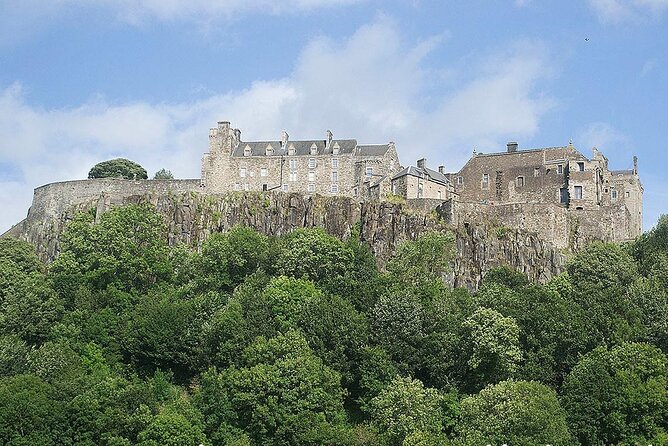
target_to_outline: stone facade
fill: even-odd
[[[449,200],[454,197],[454,188],[449,179],[445,173],[444,166],[439,166],[438,171],[435,171],[426,167],[426,161],[424,158],[417,161],[417,165],[407,167],[392,177],[391,181],[392,193],[399,196],[409,199]]]
[[[210,130],[209,139],[209,152],[204,155],[202,161],[202,189],[208,193],[218,193],[232,191],[269,191],[298,192],[306,195],[317,194],[323,195],[366,196],[369,185],[392,175],[401,168],[394,143],[371,145],[361,145],[354,139],[335,140],[329,130],[323,140],[290,141],[287,133],[283,132],[281,140],[246,142],[241,140],[241,130],[232,129],[229,122],[219,122],[217,127]]]
[[[517,143],[509,143],[506,152],[487,154],[475,154],[458,173],[449,174],[459,200],[462,214],[470,218],[474,216],[494,215],[503,224],[517,224],[520,220],[524,222],[523,227],[540,233],[555,224],[563,224],[563,231],[569,231],[566,221],[578,221],[591,227],[590,236],[612,241],[621,241],[633,239],[642,233],[642,200],[643,188],[638,175],[636,158],[632,170],[618,171],[609,171],[607,158],[594,147],[592,159],[587,158],[572,145],[519,151]],[[559,236],[557,245],[564,246],[569,244],[568,237]],[[549,218],[533,218],[551,209]]]

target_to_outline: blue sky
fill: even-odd
[[[474,149],[486,153],[503,150],[508,140],[518,140],[521,148],[564,145],[571,141],[588,157],[594,145],[608,156],[612,168],[630,168],[635,153],[645,189],[645,229],[651,228],[661,213],[668,213],[668,181],[664,164],[668,101],[668,0],[493,1],[407,0],[52,0],[0,0],[0,201],[5,207],[0,219],[0,232],[25,217],[35,187],[49,182],[83,178],[96,162],[120,155],[135,160],[152,173],[164,166],[180,178],[199,177],[200,156],[207,150],[208,130],[219,120],[229,120],[242,130],[242,139],[278,139],[285,128],[293,139],[320,137],[330,128],[336,137],[351,137],[367,143],[395,141],[404,166],[425,155],[432,166],[444,164],[449,171],[459,170]]]

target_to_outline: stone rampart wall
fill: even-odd
[[[34,221],[58,216],[77,205],[104,197],[109,200],[118,200],[137,195],[163,195],[199,191],[200,179],[170,180],[130,180],[111,178],[94,179],[67,181],[48,184],[35,189],[32,204],[27,217]]]

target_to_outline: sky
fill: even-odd
[[[589,158],[595,146],[608,157],[612,169],[629,169],[636,154],[644,190],[644,227],[650,229],[662,213],[668,213],[668,180],[665,161],[668,118],[668,0],[278,0],[0,0],[0,205],[0,233],[26,217],[34,188],[51,182],[85,178],[94,163],[116,157],[133,159],[152,173],[164,167],[178,178],[199,178],[201,155],[208,150],[208,129],[224,119],[241,129],[243,140],[279,139],[284,128],[292,139],[323,138],[329,128],[336,138],[355,138],[361,143],[395,142],[403,166],[425,156],[430,166],[445,165],[448,171],[458,171],[475,150],[485,153],[503,151],[507,141],[519,141],[520,149],[573,144]]]

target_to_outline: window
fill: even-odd
[[[308,173],[308,181],[311,182],[315,182],[315,172],[311,172],[313,171],[309,172]]]
[[[294,156],[295,154],[295,148],[293,144],[290,144],[289,148],[288,146],[288,155],[290,156]]]
[[[244,190],[247,191],[249,190],[249,186],[246,182],[244,185]]]
[[[523,187],[525,183],[524,178],[523,176],[518,176],[516,179],[516,186],[519,187]]]
[[[421,180],[418,184],[417,198],[422,198],[423,196],[423,188],[424,186],[422,181]]]
[[[578,171],[583,172],[585,171],[585,167],[584,162],[579,162],[577,163],[578,169]]]
[[[268,145],[265,150],[265,154],[268,156],[272,155],[274,154],[274,150],[272,146],[270,145]]]
[[[482,175],[482,179],[481,188],[484,189],[488,189],[489,187],[489,174],[484,174]]]
[[[268,183],[267,185],[266,183],[262,185],[262,191],[267,191],[268,189]]]
[[[335,158],[331,160],[331,165],[332,169],[338,169],[339,165],[339,160]]]
[[[240,177],[245,178],[247,175],[247,169],[245,167],[241,167],[239,173]]]
[[[288,192],[288,184],[283,184],[282,187],[282,191],[284,192]]]
[[[538,177],[540,174],[540,168],[536,167],[537,168],[534,168],[533,176],[536,177]]]
[[[316,155],[317,153],[317,147],[315,143],[314,142],[310,148],[310,154],[312,155]]]
[[[239,183],[235,183],[234,185],[234,189],[235,191],[239,191],[241,187]]]
[[[358,189],[356,186],[353,190],[353,194],[356,198],[358,195]]]
[[[337,182],[338,180],[338,172],[336,171],[332,171],[331,174],[331,181],[333,182]]]
[[[611,196],[612,200],[616,200],[618,197],[618,195],[617,190],[613,189],[611,191]]]
[[[459,176],[458,178],[457,176],[457,183],[458,185],[462,185],[463,183],[463,177]]]
[[[314,169],[316,166],[316,162],[315,158],[309,158],[308,163],[308,168],[310,169]]]
[[[296,159],[291,159],[289,162],[290,166],[290,170],[292,171],[296,171],[298,166],[298,160]]]
[[[372,166],[368,166],[367,165],[365,174],[367,177],[371,177],[373,174],[373,168]]]
[[[296,182],[297,180],[297,173],[295,172],[291,172],[289,175],[289,181],[292,182]]]
[[[581,186],[575,186],[574,189],[574,193],[575,199],[582,199],[583,195],[583,187]]]
[[[561,188],[560,191],[560,203],[563,204],[567,204],[569,200],[568,201],[569,197],[568,190],[567,188]]]
[[[560,163],[557,167],[557,174],[563,174],[563,165],[561,164]]]
[[[249,145],[246,145],[244,149],[244,156],[250,156],[251,154],[251,149]]]
[[[331,184],[331,192],[334,193],[338,193],[338,184]]]
[[[260,172],[260,176],[262,177],[266,177],[268,173],[267,168],[261,168]]]
[[[439,190],[437,193],[439,201],[441,198],[442,200],[442,191]]]
[[[313,183],[309,183],[308,186],[308,192],[315,192],[315,184]]]
[[[333,153],[334,155],[338,155],[340,151],[340,147],[337,141],[333,146]]]
[[[627,191],[625,193],[625,198],[629,198],[630,197],[630,193],[631,192]]]

